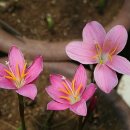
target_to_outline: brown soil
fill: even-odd
[[[77,116],[68,110],[66,111],[62,111],[54,113],[54,117],[51,122],[51,124],[47,125],[46,120],[48,119],[48,115],[52,113],[51,112],[46,110],[46,105],[49,101],[50,99],[44,90],[44,87],[48,86],[49,81],[48,76],[48,72],[43,72],[45,73],[41,74],[41,78],[37,81],[38,94],[36,100],[33,102],[29,100],[25,99],[25,114],[27,126],[27,130],[70,130],[74,129],[77,130]],[[98,92],[98,100],[97,105],[93,112],[89,114],[88,119],[85,126],[85,129],[90,130],[126,130],[126,129],[123,124],[125,124],[118,111],[114,106],[109,99],[110,98],[106,98],[106,95],[100,94]],[[0,100],[1,98],[0,105],[0,130],[18,130],[17,128],[20,126],[18,110],[18,104],[16,92],[0,89]],[[64,124],[66,125],[61,125],[64,121],[69,119],[70,120]],[[48,129],[45,125],[46,123],[46,126],[52,126],[52,129]]]
[[[55,41],[59,40],[72,39],[76,39],[81,37],[81,32],[84,26],[87,22],[92,20],[96,20],[100,22],[104,25],[106,25],[113,20],[121,7],[123,3],[123,0],[114,0],[114,4],[113,5],[113,0],[106,0],[106,4],[105,4],[103,9],[99,8],[99,1],[97,0],[44,0],[5,0],[1,0],[0,3],[0,19],[4,20],[6,22],[18,31],[23,35],[31,38],[38,39],[46,39]],[[52,22],[47,22],[47,21],[51,21]],[[49,25],[47,24],[50,23]]]

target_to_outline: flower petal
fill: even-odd
[[[6,75],[5,69],[6,69],[8,68],[4,65],[0,63],[0,77],[2,77]]]
[[[67,96],[63,94],[65,93],[63,93],[58,90],[61,90],[53,86],[47,86],[49,87],[45,88],[46,91],[51,98],[56,101],[60,103],[69,104],[69,101],[68,101],[59,97],[63,96]]]
[[[17,93],[21,95],[29,98],[33,100],[34,100],[37,94],[37,89],[35,85],[33,84],[30,84],[26,85],[16,90]]]
[[[22,53],[16,46],[12,46],[9,52],[9,57],[8,55],[9,59],[9,64],[13,72],[17,75],[17,72],[16,67],[18,66],[20,70],[20,72],[22,72],[25,62],[24,57]]]
[[[70,110],[77,114],[78,115],[82,116],[86,116],[87,114],[87,108],[86,103],[83,99],[82,101],[80,101],[70,106]]]
[[[96,51],[94,46],[91,47],[86,45],[87,44],[83,44],[83,42],[77,41],[72,41],[74,42],[70,42],[66,47],[66,52],[67,54],[70,58],[83,64],[90,64],[97,63],[96,59],[92,58],[96,55]]]
[[[7,89],[16,89],[15,85],[9,80],[3,77],[0,77],[0,88]]]
[[[83,92],[86,86],[87,82],[87,76],[86,71],[83,65],[81,64],[80,64],[76,71],[75,75],[73,80],[75,80],[75,85],[76,91],[78,89],[81,84],[82,86],[82,90],[81,94]]]
[[[98,64],[95,69],[94,72],[94,77],[97,84],[100,89],[106,93],[110,93],[111,90],[116,86],[118,82],[118,78],[117,77],[116,72],[115,72],[105,65],[104,64],[102,65]]]
[[[103,51],[105,52],[109,52],[115,54],[116,54],[122,51],[126,44],[128,35],[126,30],[123,26],[119,25],[118,25],[114,27],[107,33],[103,47]]]
[[[112,61],[107,62],[106,64],[112,69],[122,74],[125,74],[130,75],[130,63],[126,58],[116,55],[112,57]]]
[[[102,48],[106,34],[105,30],[101,24],[95,21],[93,21],[88,23],[87,23],[83,30],[83,35],[82,33],[83,37],[83,42],[87,44],[93,44],[93,45],[98,43]]]
[[[52,101],[48,103],[47,106],[47,110],[64,110],[68,108],[69,106],[65,104],[60,103],[53,101]]]
[[[25,79],[26,80],[26,84],[30,83],[36,79],[39,75],[43,69],[43,60],[42,56],[40,56],[36,58],[32,64],[27,70],[27,75]]]
[[[62,83],[65,79],[66,81],[66,77],[63,76],[59,74],[51,74],[50,77],[50,81],[52,85],[53,86],[57,88],[57,89],[61,88],[65,88],[64,87]]]
[[[94,94],[96,90],[96,85],[92,83],[91,84],[90,83],[84,91],[82,95],[82,99],[84,99],[86,101],[90,99]]]
[[[71,82],[64,76],[59,74],[51,74],[50,77],[50,81],[53,87],[55,87],[58,91],[60,89],[64,89],[65,88],[63,84],[64,82],[68,87],[71,86]]]

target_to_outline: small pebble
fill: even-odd
[[[56,0],[52,0],[51,3],[51,4],[55,5],[56,4]]]
[[[6,2],[1,1],[0,3],[0,7],[5,8],[6,8],[7,4]]]
[[[17,19],[17,23],[21,23],[21,20],[19,19]]]
[[[14,13],[11,14],[13,17],[17,15]]]
[[[83,0],[83,4],[86,4],[88,1],[89,0]]]
[[[12,118],[12,114],[11,113],[8,115],[8,119]]]

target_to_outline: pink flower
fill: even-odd
[[[119,25],[116,26],[111,29],[107,34],[102,26],[102,25],[95,21],[91,21],[93,22],[88,23],[83,30],[83,41],[79,41],[71,42],[68,46],[67,44],[66,51],[67,55],[72,59],[78,61],[83,64],[94,64],[98,63],[94,71],[94,77],[97,84],[101,90],[107,93],[108,93],[117,85],[118,81],[118,79],[115,71],[120,72],[118,73],[126,74],[130,75],[130,62],[125,58],[118,55],[117,54],[122,51],[126,44],[127,40],[127,32],[125,28],[123,26]]]
[[[68,108],[72,111],[78,115],[86,116],[87,112],[87,110],[86,101],[90,99],[93,95],[96,89],[96,87],[93,83],[89,84],[86,88],[86,83],[87,77],[86,72],[83,66],[81,65],[80,65],[77,70],[75,75],[72,81],[73,82],[71,82],[63,76],[61,75],[51,75],[50,78],[51,85],[50,86],[46,88],[47,93],[53,98],[53,101],[49,102],[47,106],[47,109],[50,110],[64,110]]]
[[[27,68],[26,65],[27,65],[26,61],[25,61],[22,53],[17,47],[13,46],[10,50],[8,58],[9,58],[9,60],[6,64],[8,65],[6,66],[0,63],[0,88],[8,89],[12,89],[16,91],[17,93],[21,95],[29,98],[33,100],[37,94],[37,89],[35,85],[35,84],[32,83],[38,76],[43,69],[43,58],[40,56],[35,59],[31,66]]]

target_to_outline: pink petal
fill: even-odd
[[[0,77],[0,88],[7,89],[16,89],[16,88],[13,83],[9,80],[3,77]]]
[[[68,103],[70,102],[64,99],[60,98],[60,96],[65,96],[61,91],[60,93],[59,89],[53,86],[48,86],[50,87],[45,88],[46,91],[51,98],[56,101],[60,103],[66,104],[70,104]]]
[[[115,72],[105,65],[104,64],[102,65],[98,64],[95,69],[94,72],[94,77],[97,84],[100,89],[106,93],[110,93],[111,90],[117,85],[118,81],[118,80],[117,76]]]
[[[56,87],[54,88],[58,90],[61,89],[65,89],[64,85],[62,84],[65,83],[69,88],[71,86],[71,82],[64,76],[59,74],[51,74],[50,77],[50,81],[53,87]]]
[[[83,99],[82,101],[80,101],[70,106],[70,110],[77,114],[78,115],[82,116],[86,116],[87,114],[87,108],[86,103]]]
[[[122,51],[126,44],[128,35],[126,30],[123,26],[119,25],[118,25],[114,27],[107,33],[104,44],[103,49],[104,52],[113,52],[113,54],[116,54]]]
[[[83,92],[86,86],[87,82],[87,76],[86,71],[83,65],[81,64],[80,64],[76,71],[75,75],[73,80],[75,80],[75,86],[77,90],[79,86],[82,85],[82,90],[81,94]]]
[[[25,62],[24,57],[22,53],[17,47],[13,46],[12,46],[9,52],[9,57],[8,55],[9,59],[9,64],[13,72],[17,75],[16,68],[17,64],[20,70],[20,72],[22,72]]]
[[[0,63],[0,77],[2,77],[6,75],[7,75],[5,71],[5,69],[6,69],[8,68],[4,65]]]
[[[96,85],[92,83],[91,84],[90,83],[84,91],[82,95],[82,99],[84,99],[86,101],[90,99],[94,94],[96,90]]]
[[[50,77],[50,81],[52,85],[53,86],[57,88],[57,89],[61,88],[65,88],[64,87],[62,83],[64,82],[64,78],[66,81],[66,77],[63,76],[58,74],[51,74]],[[69,83],[70,83],[70,82],[69,81]]]
[[[107,65],[112,69],[122,74],[125,74],[130,75],[130,63],[126,58],[116,55],[112,57],[112,61],[107,62]]]
[[[93,58],[91,57],[94,57],[96,54],[95,46],[88,46],[85,44],[82,43],[84,42],[76,41],[72,41],[74,42],[70,42],[66,47],[66,52],[67,54],[70,58],[83,64],[90,64],[97,63],[97,61]]]
[[[16,90],[17,93],[21,95],[29,98],[33,100],[34,100],[37,94],[37,89],[35,85],[33,84],[30,84],[26,85]]]
[[[53,101],[52,101],[48,103],[47,106],[47,110],[64,110],[68,108],[69,106],[65,104],[60,103]]]
[[[93,45],[98,43],[98,45],[99,43],[102,48],[104,41],[106,34],[106,33],[102,25],[99,23],[95,21],[93,21],[88,23],[87,23],[83,30],[83,35],[82,33],[83,37],[83,41],[87,44],[92,44]]]
[[[39,75],[43,69],[43,60],[42,56],[40,56],[36,58],[32,64],[27,70],[27,75],[25,79],[26,80],[26,84],[30,83],[36,79]]]

